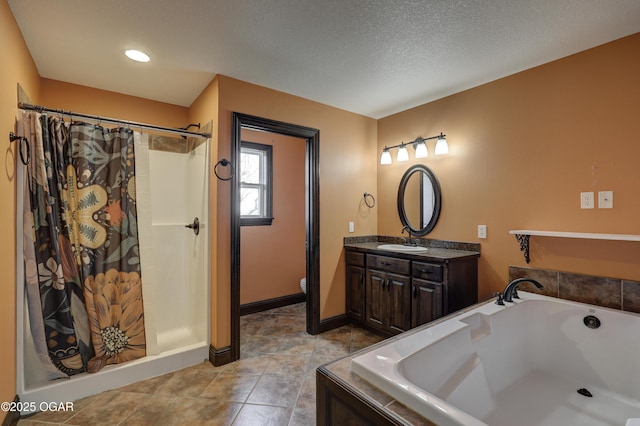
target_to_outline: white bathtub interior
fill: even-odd
[[[143,269],[143,299],[145,310],[145,332],[147,336],[147,357],[130,362],[106,367],[98,373],[77,375],[67,379],[49,381],[35,353],[31,339],[23,292],[18,291],[17,306],[18,329],[17,352],[17,393],[23,402],[66,402],[199,363],[208,358],[209,290],[208,254],[209,248],[208,224],[209,196],[209,143],[208,140],[189,153],[179,153],[149,150],[147,157],[140,155],[136,162],[136,177],[143,182],[146,178],[150,189],[147,195],[143,185],[138,185],[138,197],[149,197],[146,209],[138,205],[141,259],[146,265]],[[194,217],[199,217],[202,232],[197,236],[184,226],[193,221]],[[17,252],[22,254],[22,217],[18,213]],[[18,288],[22,288],[22,261],[18,259]],[[24,177],[19,173],[17,178],[20,189]],[[20,210],[22,194],[19,190],[18,203]],[[143,248],[143,234],[147,243]]]
[[[624,425],[627,419],[640,417],[640,364],[637,354],[640,349],[640,316],[576,303],[543,299],[539,296],[527,294],[515,309],[503,308],[490,303],[434,326],[399,339],[354,359],[351,366],[355,372],[417,411],[443,425],[568,425]],[[597,315],[603,323],[599,329],[588,329],[581,320],[589,314]],[[588,389],[594,397],[585,397],[576,391],[583,388]]]

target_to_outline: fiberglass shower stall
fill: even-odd
[[[200,138],[168,138],[138,133],[136,140],[136,195],[138,199],[138,215],[147,355],[142,358],[119,364],[109,365],[94,374],[82,373],[63,379],[49,380],[34,349],[24,291],[24,267],[21,255],[23,251],[22,187],[26,172],[22,166],[17,174],[18,196],[17,229],[17,371],[17,393],[23,403],[35,402],[37,407],[41,402],[69,402],[87,396],[180,369],[207,360],[209,352],[209,222],[210,139]],[[201,226],[199,234],[187,227],[197,217]]]

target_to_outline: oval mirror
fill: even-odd
[[[419,236],[425,236],[433,230],[439,218],[441,206],[441,191],[439,183],[434,173],[427,167],[421,164],[410,167],[404,174],[399,185],[397,201],[398,203],[398,211],[402,225],[407,226],[410,230],[412,235]]]

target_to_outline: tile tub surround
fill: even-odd
[[[315,425],[315,369],[320,365],[378,342],[380,338],[365,330],[349,325],[314,336],[305,333],[305,305],[301,303],[241,317],[241,360],[217,368],[207,362],[188,368],[92,396],[75,402],[73,412],[54,412],[40,413],[20,420],[18,424],[22,426],[109,424],[114,425],[205,425]]]
[[[173,137],[161,135],[151,134],[149,145],[149,150],[154,150],[177,153],[189,153],[207,140],[202,137],[196,137],[190,136],[186,139],[179,137]],[[199,129],[195,128],[191,128],[190,131],[195,131],[199,133],[212,133],[213,123],[214,122],[210,121]]]
[[[480,243],[461,242],[455,241],[437,240],[413,237],[411,241],[421,247],[437,248],[460,251],[475,252],[480,253]],[[344,246],[357,246],[361,244],[371,244],[371,247],[376,247],[372,244],[402,244],[405,242],[405,238],[401,237],[385,236],[358,236],[354,237],[344,237]]]
[[[527,291],[568,300],[636,313],[640,313],[640,282],[616,278],[595,276],[536,268],[509,266],[509,280],[526,277],[539,281],[545,288],[539,292],[534,286],[528,283],[521,284],[520,289]]]

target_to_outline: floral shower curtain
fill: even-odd
[[[95,372],[105,365],[127,361],[145,356],[145,342],[135,192],[135,162],[132,131],[123,128],[109,129],[85,123],[64,123],[61,119],[38,113],[25,113],[32,155],[26,181],[29,197],[25,201],[25,231],[30,223],[34,232],[25,232],[25,262],[28,307],[32,319],[34,307],[40,306],[44,331],[33,329],[40,327],[39,321],[30,321],[34,340],[43,335],[44,342],[34,342],[37,349],[45,348],[53,364],[66,375],[73,375],[84,371]]]

